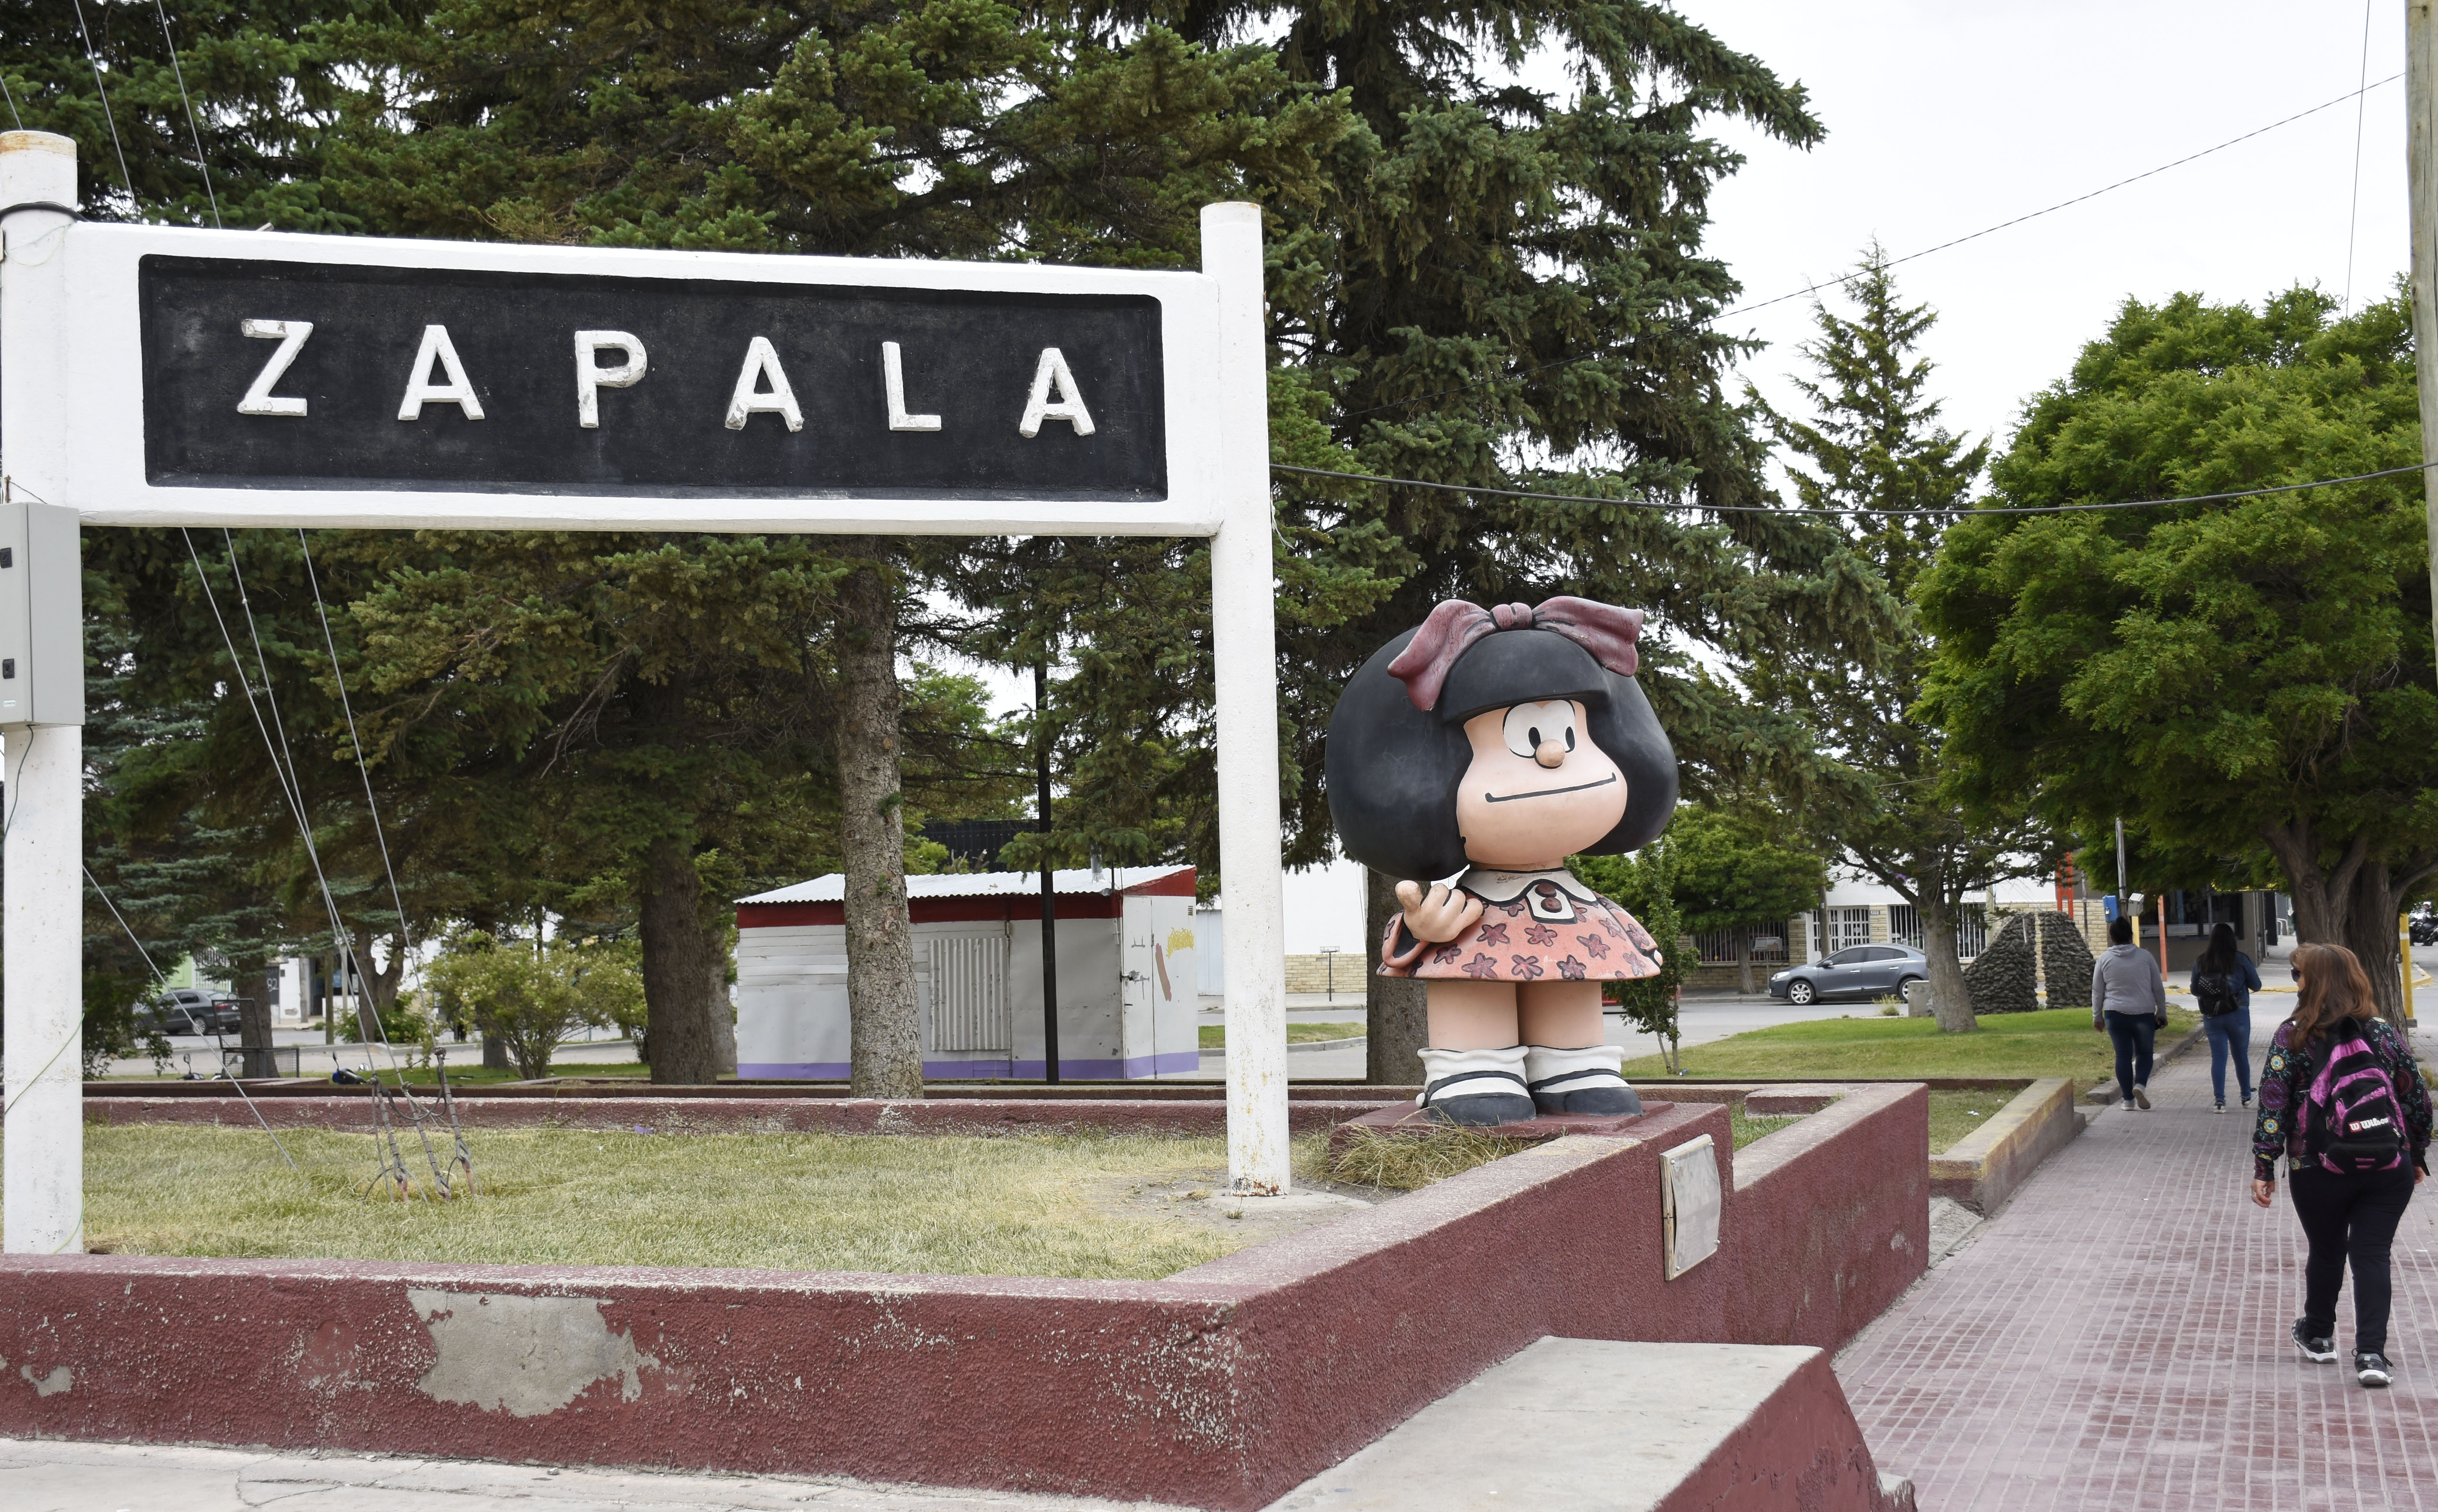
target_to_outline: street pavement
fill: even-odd
[[[2268,1212],[2249,1203],[2251,1118],[2240,1110],[2213,1114],[2207,1046],[2199,1045],[2150,1081],[2151,1112],[2104,1109],[2085,1134],[2051,1157],[2002,1212],[1842,1352],[1836,1368],[1880,1467],[1915,1480],[1921,1507],[1946,1512],[2094,1509],[2438,1509],[2438,1201],[2424,1187],[2394,1239],[2391,1353],[2401,1367],[2391,1390],[2362,1390],[2347,1368],[2302,1363],[2287,1334],[2300,1309],[2304,1242],[2284,1187]],[[2265,996],[2252,1014],[2255,1068],[2285,1009]],[[2352,1348],[2351,1280],[2339,1307],[2338,1347]],[[2424,1058],[2438,1054],[2438,1032],[2416,1036]]]

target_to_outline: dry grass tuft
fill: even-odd
[[[1351,1129],[1347,1142],[1329,1158],[1328,1173],[1332,1180],[1390,1190],[1413,1190],[1529,1148],[1545,1141],[1501,1135],[1488,1129],[1416,1123],[1411,1132],[1384,1133],[1365,1128]]]

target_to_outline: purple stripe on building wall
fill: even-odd
[[[1136,1079],[1155,1075],[1194,1071],[1200,1068],[1199,1049],[1126,1058],[1060,1058],[1061,1076],[1095,1080]],[[953,1061],[926,1060],[923,1073],[928,1079],[953,1080],[1004,1079],[1019,1081],[1039,1080],[1044,1076],[1044,1062],[1034,1060]],[[738,1067],[739,1078],[756,1080],[839,1081],[850,1078],[849,1063],[743,1063]]]

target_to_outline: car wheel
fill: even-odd
[[[1813,1003],[1817,995],[1814,984],[1808,980],[1797,978],[1788,984],[1787,993],[1788,1001],[1793,1006],[1806,1007]]]
[[[1907,975],[1899,977],[1893,992],[1899,1002],[1910,1006],[1908,991],[1911,984],[1924,980],[1922,976],[1912,975]]]

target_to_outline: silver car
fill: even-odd
[[[1768,983],[1769,995],[1802,1007],[1826,998],[1903,996],[1906,982],[1927,977],[1927,959],[1922,952],[1908,946],[1890,944],[1857,945],[1832,954],[1817,962],[1793,967],[1772,976]]]

